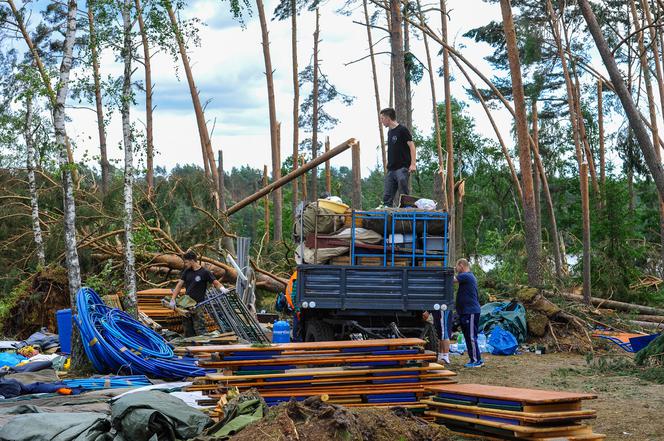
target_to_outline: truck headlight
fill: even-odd
[[[304,301],[303,303],[302,301],[302,307],[304,308],[308,308],[309,306],[308,302]]]
[[[437,311],[441,309],[441,305],[439,304],[434,304],[434,311],[435,309]]]
[[[311,308],[315,308],[316,306],[316,305],[315,301],[311,301],[310,303],[309,301],[309,307]]]

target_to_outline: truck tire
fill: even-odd
[[[427,322],[424,327],[421,338],[426,341],[425,348],[427,350],[432,351],[438,354],[439,348],[439,340],[438,335],[435,328],[432,324]]]
[[[317,319],[313,319],[308,322],[306,326],[305,341],[307,342],[334,341],[334,333],[332,325],[326,323],[321,320]]]

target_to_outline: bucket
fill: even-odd
[[[288,322],[283,320],[279,320],[274,322],[273,328],[272,343],[290,343],[290,326]]]
[[[61,353],[71,354],[72,319],[72,314],[71,309],[65,309],[56,311],[56,318],[58,330]]]

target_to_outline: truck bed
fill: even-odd
[[[359,266],[300,265],[297,269],[298,273],[297,288],[297,303],[302,309],[305,301],[309,306],[313,301],[315,310],[329,310],[350,311],[354,310],[375,311],[433,311],[436,305],[453,305],[453,280],[454,272],[452,268],[434,267],[381,267]]]

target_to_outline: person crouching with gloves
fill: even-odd
[[[173,310],[176,305],[175,299],[179,295],[183,285],[186,290],[186,294],[198,303],[204,301],[209,282],[224,294],[229,292],[215,277],[212,272],[202,266],[199,262],[196,253],[192,251],[188,251],[182,257],[184,264],[184,270],[182,271],[180,279],[172,292],[172,297],[170,302],[170,306]],[[183,323],[186,337],[205,334],[207,331],[205,320],[205,314],[203,310],[195,308],[188,317],[183,317]]]

